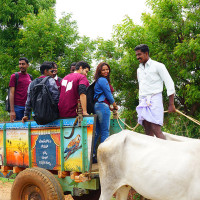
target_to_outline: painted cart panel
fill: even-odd
[[[83,163],[85,162],[87,166],[87,171],[90,169],[88,168],[91,155],[92,143],[93,132],[94,124],[93,126],[94,121],[91,119],[89,120],[87,124],[86,131],[85,133],[83,132],[82,127],[79,127],[74,130],[74,133],[71,137],[70,135],[72,131],[72,128],[64,128],[64,170],[67,171],[83,171]],[[87,154],[86,160],[87,161],[83,160],[83,151],[84,147],[83,146],[84,140],[84,136],[83,134],[87,134],[86,137],[87,140],[84,142],[86,142],[85,146],[87,147],[86,150],[88,152],[84,152]]]
[[[3,130],[0,130],[0,166],[3,165]]]
[[[59,170],[60,168],[60,129],[59,129],[55,127],[50,128],[52,129],[44,128],[45,129],[37,128],[31,129],[31,142],[32,162],[32,167],[39,167],[51,170]]]
[[[9,166],[17,166],[26,168],[29,167],[41,167],[50,170],[75,171],[79,172],[88,171],[90,166],[90,161],[92,153],[92,149],[93,133],[94,132],[96,116],[84,117],[81,126],[73,126],[75,118],[64,119],[60,119],[46,125],[37,125],[35,121],[26,122],[24,124],[20,122],[8,123],[0,123],[0,165]]]
[[[6,155],[7,165],[10,166],[28,167],[29,165],[28,146],[28,130],[24,129],[16,129],[14,130],[10,129],[6,131]]]

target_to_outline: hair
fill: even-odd
[[[19,61],[24,60],[28,65],[29,63],[29,62],[27,58],[25,57],[21,57],[20,56]]]
[[[103,62],[99,63],[96,69],[95,75],[94,76],[94,80],[97,81],[101,76],[102,78],[101,71],[104,65],[106,65],[109,69],[109,73],[107,77],[106,77],[109,83],[110,83],[110,75],[111,69],[109,65],[109,64],[106,63],[106,62]]]
[[[58,66],[56,62],[52,62],[53,68],[58,68]]]
[[[74,62],[70,65],[70,70],[72,66],[76,66],[76,64],[78,63]]]
[[[137,45],[134,50],[137,51],[137,50],[141,50],[141,52],[146,53],[144,52],[148,52],[149,55],[149,49],[148,45],[144,44],[139,44],[141,45]]]
[[[40,67],[40,70],[41,74],[44,74],[44,72],[47,68],[47,70],[54,68],[53,62],[45,61],[45,63],[44,61]]]
[[[82,69],[84,69],[88,68],[90,72],[90,67],[88,63],[83,61],[78,61],[80,62],[77,62],[75,66],[77,71],[78,70],[79,70],[82,65]]]

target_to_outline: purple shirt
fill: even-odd
[[[58,103],[59,113],[61,118],[69,117],[73,117],[77,116],[76,109],[77,109],[78,99],[80,99],[80,96],[78,91],[79,85],[83,84],[84,85],[87,87],[89,86],[89,83],[85,75],[83,75],[79,73],[73,73],[69,74],[62,79],[61,84],[59,104]]]
[[[23,106],[25,106],[26,101],[27,97],[27,91],[28,87],[31,82],[31,78],[30,78],[29,74],[23,74],[19,72],[18,71],[19,76],[18,80],[18,84],[16,88],[15,88],[14,99],[14,105]],[[15,74],[12,74],[10,79],[9,86],[9,87],[16,87],[15,86],[16,79]]]

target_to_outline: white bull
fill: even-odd
[[[117,200],[126,200],[131,186],[133,188],[146,199],[159,200],[200,200],[200,144],[199,140],[176,136],[165,133],[167,139],[174,140],[177,141],[172,141],[164,140],[125,130],[111,136],[98,147],[98,161],[101,186],[101,193],[100,200],[110,200],[113,194],[117,191]]]
[[[164,132],[163,133],[165,136],[167,140],[175,141],[179,142],[183,142],[196,141],[200,142],[199,139],[190,138],[182,136],[175,135]]]

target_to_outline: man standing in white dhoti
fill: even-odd
[[[139,67],[137,70],[137,77],[139,84],[139,104],[136,109],[138,116],[138,122],[144,127],[146,135],[155,136],[159,138],[166,139],[161,130],[161,126],[163,125],[164,111],[162,98],[163,84],[164,81],[167,90],[167,94],[169,97],[169,102],[168,113],[176,112],[174,104],[174,96],[175,92],[174,83],[166,68],[164,64],[158,62],[153,60],[149,56],[149,48],[146,44],[142,44],[135,47],[136,56],[140,63]]]

